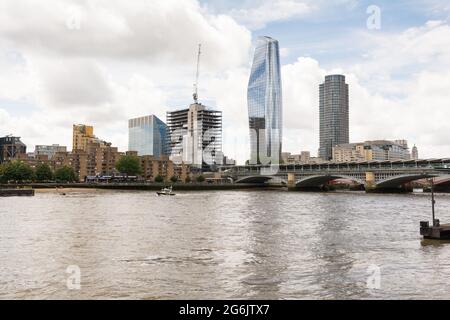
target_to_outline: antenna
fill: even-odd
[[[196,103],[198,103],[198,89],[199,71],[200,64],[201,48],[201,44],[198,45],[198,49],[197,64],[196,77],[194,85],[194,92],[193,96],[195,104]]]

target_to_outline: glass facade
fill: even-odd
[[[260,37],[257,43],[247,92],[249,119],[251,152],[250,157],[250,164],[277,164],[280,162],[282,146],[282,96],[280,67],[279,46],[278,41],[269,37]]]
[[[154,115],[147,116],[129,120],[129,151],[137,151],[139,156],[154,156],[158,157],[162,155],[167,155],[166,141],[167,139],[167,128],[166,124]]]

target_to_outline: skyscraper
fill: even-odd
[[[176,163],[182,163],[190,164],[194,167],[201,168],[207,170],[213,164],[221,165],[223,161],[222,144],[222,112],[211,109],[199,103],[192,103],[189,108],[170,112],[167,112],[168,138],[168,147],[170,155],[170,159]]]
[[[137,151],[139,156],[153,156],[157,157],[167,154],[166,142],[167,140],[167,125],[157,117],[153,115],[148,115],[150,116],[141,117],[129,120],[129,151]]]
[[[282,144],[282,96],[280,67],[279,46],[278,41],[269,37],[259,37],[255,51],[253,64],[249,81],[247,94],[250,132],[250,164],[278,164],[281,158]]]
[[[319,157],[327,161],[332,159],[333,153],[333,147],[340,144],[349,144],[349,89],[348,84],[345,83],[345,75],[329,75],[325,77],[325,82],[320,85],[320,140]]]
[[[419,158],[418,149],[415,144],[412,149],[411,155],[411,159],[414,160],[418,160]]]

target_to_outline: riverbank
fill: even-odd
[[[0,189],[26,188],[30,188],[44,192],[48,190],[64,189],[64,191],[73,190],[95,191],[96,189],[105,190],[160,190],[168,185],[173,185],[174,190],[192,191],[213,190],[239,190],[250,189],[273,188],[282,188],[277,186],[270,186],[262,184],[211,184],[203,183],[181,184],[148,183],[89,183],[32,183],[28,184],[22,184],[0,185]]]

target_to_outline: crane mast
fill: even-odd
[[[194,86],[194,93],[193,95],[194,101],[197,105],[198,101],[198,88],[199,72],[200,64],[201,48],[201,44],[199,44],[198,47],[197,65],[196,76]]]

